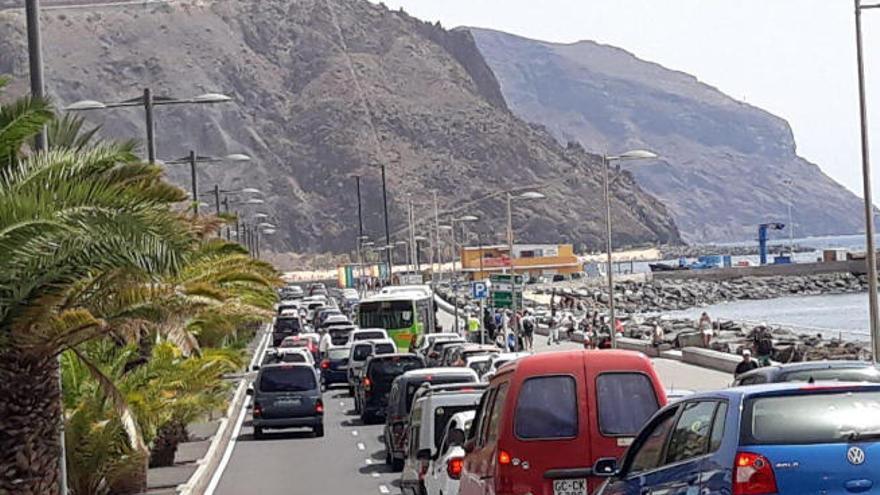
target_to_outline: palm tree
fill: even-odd
[[[63,148],[40,153],[27,149],[26,142],[53,118],[49,102],[26,97],[0,107],[0,254],[0,370],[0,493],[49,494],[58,493],[59,427],[61,416],[57,357],[63,350],[108,332],[108,324],[78,305],[87,290],[101,291],[103,282],[125,274],[136,274],[143,279],[157,279],[175,274],[196,245],[198,232],[171,206],[187,198],[181,190],[163,181],[160,168],[138,162],[128,147],[101,143],[79,149]]]

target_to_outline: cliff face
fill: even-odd
[[[638,59],[624,50],[587,41],[566,45],[541,42],[494,31],[471,29],[480,49],[501,83],[502,90],[511,110],[526,120],[544,125],[561,142],[578,141],[591,151],[615,153],[634,148],[649,148],[662,155],[662,165],[633,163],[624,166],[635,174],[638,184],[667,204],[686,240],[701,242],[755,239],[757,224],[772,221],[788,222],[788,204],[791,199],[796,236],[854,233],[864,229],[860,199],[824,174],[817,166],[798,156],[792,132],[786,121],[757,108],[738,102],[687,74]]]
[[[199,174],[200,189],[256,187],[266,192],[264,208],[280,229],[268,242],[277,250],[346,252],[352,250],[357,232],[357,206],[353,175],[361,175],[366,232],[378,241],[384,241],[379,164],[387,166],[392,231],[404,229],[408,200],[413,199],[419,219],[432,219],[432,191],[437,191],[440,212],[466,212],[482,218],[474,228],[502,239],[506,220],[502,190],[540,185],[548,199],[517,205],[514,215],[517,241],[566,241],[600,247],[604,225],[598,158],[578,148],[561,146],[548,132],[519,120],[506,107],[495,79],[467,31],[448,31],[362,0],[233,0],[48,11],[42,17],[48,91],[60,105],[88,98],[110,102],[135,97],[147,86],[157,95],[185,97],[213,91],[229,94],[235,102],[216,105],[156,108],[158,158],[176,158],[194,149],[205,156],[241,152],[254,156],[254,162],[204,165]],[[623,175],[613,196],[616,244],[680,241],[679,234],[663,205]],[[0,72],[14,74],[13,94],[27,92],[23,12],[0,12]],[[116,109],[86,114],[91,121],[104,124],[105,134],[121,138],[144,136],[142,112],[137,109]],[[171,178],[189,189],[188,171],[169,167]]]

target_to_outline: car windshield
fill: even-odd
[[[358,341],[368,340],[375,339],[386,338],[385,333],[378,331],[373,331],[369,332],[360,332],[355,335],[355,340]]]
[[[277,332],[298,332],[300,329],[300,322],[298,318],[277,318],[275,323],[274,330]]]
[[[375,354],[392,354],[398,351],[393,343],[381,343],[375,345],[374,350]]]
[[[353,352],[352,359],[356,361],[363,361],[367,359],[371,355],[372,351],[372,346],[368,344],[364,345],[356,345]]]
[[[411,327],[414,321],[414,305],[412,301],[379,301],[375,302],[362,302],[359,308],[359,325],[362,327],[370,327],[388,329],[403,329]]]
[[[335,349],[330,349],[329,354],[329,359],[334,360],[347,359],[350,351],[349,348],[333,348]]]
[[[876,438],[880,435],[880,391],[814,393],[803,395],[788,395],[772,397],[761,397],[747,400],[744,407],[741,434],[742,445],[781,444],[811,444],[848,442],[852,440]]]
[[[423,367],[421,360],[415,357],[403,356],[397,356],[395,357],[373,361],[370,367],[370,375],[378,380],[386,380],[400,375],[406,372],[414,369],[418,369]]]
[[[263,392],[291,392],[308,391],[316,389],[315,372],[309,367],[280,367],[264,368],[260,375],[259,390]]]
[[[865,367],[863,368],[838,368],[794,371],[783,375],[781,381],[788,382],[806,382],[810,380],[819,381],[860,382],[880,383],[880,371],[872,367]]]

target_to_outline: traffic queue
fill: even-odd
[[[539,353],[508,353],[494,346],[470,343],[456,333],[439,332],[415,334],[408,349],[398,349],[399,337],[392,329],[361,329],[332,316],[344,313],[324,294],[301,295],[295,309],[299,324],[280,323],[294,311],[287,299],[280,304],[272,339],[278,345],[268,353],[254,386],[254,434],[259,437],[262,427],[312,426],[317,436],[323,435],[321,388],[342,384],[354,397],[355,411],[364,423],[384,423],[385,462],[400,475],[400,489],[404,495],[539,495],[746,494],[875,493],[880,487],[880,410],[880,373],[871,363],[841,362],[802,363],[761,368],[739,378],[730,389],[671,397],[663,387],[651,361],[642,353],[620,350],[574,350]],[[279,368],[295,370],[302,380],[277,378]]]

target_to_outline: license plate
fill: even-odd
[[[587,483],[586,479],[559,479],[553,481],[553,495],[587,495]]]
[[[279,400],[275,402],[275,405],[279,407],[296,407],[301,405],[301,399],[288,399],[286,400]]]

